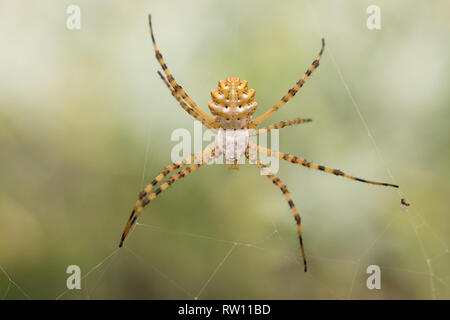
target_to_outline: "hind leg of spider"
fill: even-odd
[[[260,116],[258,117],[249,124],[249,128],[253,128],[257,126],[257,125],[265,120],[278,110],[292,98],[293,98],[303,85],[311,74],[319,65],[320,60],[324,50],[325,42],[322,37],[322,46],[320,51],[318,55],[311,65],[307,70],[300,80],[290,89],[288,91],[273,107]]]
[[[296,223],[301,252],[304,265],[304,271],[307,272],[307,264],[303,241],[302,237],[301,220],[299,213],[294,204],[286,186],[277,176],[272,173],[268,167],[263,164],[258,160],[250,153],[248,147],[245,154],[245,155],[248,160],[253,164],[254,164],[261,170],[265,170],[266,176],[278,187],[279,187],[284,196],[287,201]]]
[[[157,46],[153,32],[152,24],[151,19],[151,15],[149,15],[149,27],[152,41],[155,53],[156,58],[160,65],[166,75],[168,81],[178,96],[179,96],[187,102],[187,104],[191,106],[193,110],[197,112],[199,116],[212,125],[217,129],[218,125],[214,119],[197,106],[197,104],[193,101],[179,84],[175,80],[173,76],[167,66]]]
[[[333,169],[311,162],[310,162],[305,159],[291,155],[265,148],[259,145],[254,144],[250,140],[249,147],[256,151],[264,153],[270,156],[278,157],[278,158],[292,163],[301,165],[309,168],[318,170],[322,171],[346,178],[365,183],[370,184],[392,187],[396,188],[400,187],[398,185],[368,180],[349,175],[337,169]]]
[[[162,75],[160,71],[157,71],[158,75],[160,76],[162,80],[168,88],[173,96],[179,103],[181,106],[186,112],[197,120],[202,122],[203,125],[208,128],[212,128],[212,126],[207,120],[203,118],[194,110],[190,107],[182,100],[181,96],[177,95],[176,91],[171,87],[166,78]]]
[[[120,241],[119,247],[122,247],[124,241],[128,233],[145,206],[151,201],[155,199],[162,191],[166,189],[176,181],[184,177],[210,161],[216,156],[215,145],[215,144],[198,153],[186,158],[181,161],[168,166],[142,191],[139,193],[139,197],[128,220]],[[181,168],[189,162],[194,162],[199,156],[203,157],[199,161],[199,163],[195,163],[185,168],[173,175],[165,182],[160,185],[153,193],[149,193],[155,185],[171,172],[180,168]],[[147,198],[143,198],[147,196]]]
[[[304,119],[298,118],[293,120],[283,121],[270,125],[270,126],[258,129],[251,132],[248,134],[251,136],[262,134],[272,130],[284,128],[285,127],[294,125],[302,123],[308,123],[312,121],[312,119]]]

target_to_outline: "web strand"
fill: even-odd
[[[4,274],[8,281],[8,285],[2,297],[2,300],[5,300],[9,293],[12,285],[17,288],[20,292],[26,299],[31,300],[31,297],[23,290],[21,286],[20,286],[15,282],[1,265],[0,266],[0,271]]]
[[[382,156],[378,146],[367,122],[361,111],[360,107],[351,91],[347,82],[344,77],[342,72],[333,54],[332,45],[328,45],[328,52],[334,67],[351,101],[353,106],[361,121],[374,148],[378,158],[384,167],[392,182],[392,183],[396,184],[396,180],[390,168]],[[418,242],[426,263],[430,280],[430,288],[432,300],[437,298],[434,280],[437,279],[441,282],[444,281],[440,278],[436,278],[431,264],[431,260],[428,256],[422,240],[417,230],[417,226],[410,214],[409,219],[410,223]],[[445,248],[444,254],[448,253],[449,249],[445,242],[440,238],[434,230],[425,220],[419,211],[416,208],[410,211],[417,212],[418,215],[423,223],[427,225],[435,238],[443,244]],[[307,2],[310,9],[308,10],[313,17],[315,24],[316,30],[322,38],[323,34],[322,29],[320,25],[319,20],[315,12],[314,5],[308,1]],[[406,197],[398,187],[397,192],[400,199],[404,199]],[[390,222],[387,227],[381,232],[384,233],[392,223]],[[356,269],[354,277],[355,278],[359,268]],[[383,235],[381,233],[374,243]]]
[[[201,288],[197,295],[193,298],[196,300],[199,298],[205,289],[214,277],[218,271],[223,265],[228,258],[236,247],[238,243],[234,243],[224,258],[220,262],[217,266],[214,271]]]

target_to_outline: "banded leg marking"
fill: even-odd
[[[320,60],[324,50],[325,45],[325,41],[322,37],[322,46],[320,51],[318,55],[311,65],[307,70],[300,80],[295,84],[295,86],[290,89],[273,107],[260,116],[254,120],[249,124],[249,128],[253,128],[268,118],[285,104],[292,98],[293,98],[303,85],[311,74],[319,65]]]
[[[249,135],[253,136],[254,135],[258,135],[272,130],[279,129],[289,126],[298,124],[303,123],[308,123],[312,121],[312,119],[303,119],[297,118],[297,119],[279,122],[264,128],[261,128],[251,132],[250,133]]]
[[[178,101],[181,106],[186,112],[197,120],[202,122],[202,123],[205,127],[210,128],[212,127],[210,123],[200,116],[196,111],[189,107],[175,91],[170,85],[167,80],[164,76],[160,71],[156,71],[170,91],[173,97]]]
[[[168,166],[142,191],[139,193],[139,197],[134,207],[128,220],[120,241],[119,247],[122,247],[124,241],[132,226],[146,205],[155,198],[160,193],[177,180],[182,178],[207,163],[212,159],[216,157],[216,152],[215,143],[213,145],[196,154],[186,158],[179,162]],[[155,185],[171,172],[184,166],[188,161],[193,162],[200,154],[202,157],[202,162],[200,163],[193,164],[180,171],[172,176],[152,193],[150,195],[149,193]],[[209,153],[211,154],[205,159],[205,156]],[[149,196],[144,199],[147,195]]]
[[[305,252],[303,243],[301,225],[301,218],[298,211],[295,206],[292,199],[290,194],[286,186],[277,176],[272,173],[268,167],[263,164],[252,155],[249,153],[249,149],[247,148],[245,155],[250,162],[256,165],[259,169],[263,170],[267,170],[268,175],[267,176],[276,186],[280,188],[289,206],[294,218],[296,222],[298,235],[302,257],[304,265],[304,271],[307,272],[307,264]]]
[[[218,126],[214,119],[197,106],[197,104],[193,101],[179,84],[178,84],[169,70],[157,46],[153,32],[151,20],[151,15],[149,15],[149,25],[151,37],[156,58],[166,75],[168,81],[176,93],[176,95],[181,97],[183,99],[197,112],[199,116],[203,118],[214,127],[217,128]]]

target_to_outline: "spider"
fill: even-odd
[[[153,181],[140,192],[122,235],[119,247],[122,247],[124,240],[144,208],[162,192],[178,180],[188,175],[217,157],[224,155],[229,168],[239,169],[237,162],[244,156],[248,159],[250,164],[256,165],[282,192],[295,219],[305,273],[307,269],[307,264],[303,242],[300,215],[285,184],[266,166],[250,153],[250,149],[299,165],[365,183],[398,188],[398,185],[372,181],[349,175],[338,169],[333,169],[308,161],[303,158],[269,149],[253,143],[247,139],[249,135],[255,135],[297,124],[311,122],[311,119],[296,119],[288,121],[282,121],[260,129],[249,131],[268,118],[294,97],[312,73],[318,66],[325,47],[325,42],[323,38],[320,52],[305,73],[287,93],[270,109],[258,117],[251,120],[258,104],[254,101],[255,89],[249,89],[247,81],[234,77],[219,81],[217,89],[211,91],[212,100],[208,105],[213,117],[204,112],[189,96],[182,87],[178,84],[169,70],[156,44],[151,21],[151,15],[149,15],[149,27],[155,55],[165,75],[158,71],[159,75],[173,96],[187,113],[202,123],[206,127],[217,132],[218,141],[199,152],[166,167],[155,177]],[[172,172],[181,169],[170,177],[151,193],[153,188]],[[234,152],[228,152],[230,143],[234,146],[239,145]]]

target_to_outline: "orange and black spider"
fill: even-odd
[[[206,127],[217,132],[218,141],[203,150],[167,167],[157,175],[151,183],[141,191],[123,232],[119,247],[121,247],[128,233],[146,205],[152,201],[163,191],[178,180],[188,175],[217,157],[224,155],[230,169],[233,165],[238,169],[237,162],[245,155],[249,162],[265,172],[268,178],[282,191],[296,222],[301,252],[304,264],[304,270],[307,271],[307,265],[302,238],[301,219],[285,184],[263,164],[250,153],[250,149],[300,165],[365,183],[398,188],[397,185],[366,180],[346,174],[340,170],[329,168],[306,160],[302,158],[262,147],[248,140],[248,135],[255,135],[272,130],[311,121],[311,119],[298,119],[280,122],[261,129],[253,130],[250,134],[248,130],[254,128],[268,118],[290,100],[300,89],[312,73],[318,66],[326,44],[322,38],[322,46],[318,55],[306,72],[286,94],[271,108],[252,121],[252,116],[256,110],[257,104],[254,100],[255,90],[248,88],[247,81],[232,77],[218,82],[218,88],[211,91],[212,100],[208,105],[213,117],[201,110],[176,81],[167,66],[156,44],[151,23],[151,15],[149,21],[150,32],[156,57],[165,75],[158,71],[159,75],[182,108]],[[227,149],[227,140],[230,136],[234,143],[242,143],[231,155]],[[149,192],[170,173],[181,168],[151,193]],[[224,131],[231,131],[231,135],[224,135]]]

